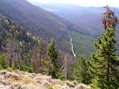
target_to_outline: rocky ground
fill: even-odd
[[[4,70],[0,70],[0,89],[90,89],[90,87],[83,84],[80,84],[75,81],[72,82],[68,81],[62,81],[58,79],[52,79],[51,76],[49,76],[43,75],[39,73],[40,74],[31,73],[23,72],[16,70],[18,71],[11,72]]]

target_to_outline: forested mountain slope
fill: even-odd
[[[101,20],[103,16],[103,11],[106,10],[102,7],[86,7],[73,5],[63,4],[46,4],[34,3],[34,4],[39,6],[47,10],[48,11],[52,12],[68,20],[77,25],[82,27],[84,31],[84,33],[88,33],[89,36],[92,36],[97,37],[103,33],[104,31],[101,21]],[[116,28],[117,32],[116,30],[117,47],[118,51],[119,51],[118,46],[119,48],[119,26],[118,24]],[[111,10],[114,11],[114,12],[119,19],[119,8],[117,8],[111,7]],[[79,28],[78,30],[80,30]],[[117,53],[119,54],[119,52]]]
[[[17,23],[33,33],[38,36],[39,35],[45,40],[49,42],[51,38],[55,38],[57,40],[57,44],[61,47],[62,44],[60,43],[63,39],[68,41],[69,39],[69,37],[67,31],[67,27],[71,25],[72,23],[69,22],[57,16],[42,9],[36,6],[34,6],[25,0],[0,0],[0,14],[6,16],[12,20],[13,20]]]
[[[35,51],[37,48],[37,51],[40,56],[40,58],[44,58],[44,55],[46,55],[46,44],[40,37],[36,37],[35,35],[30,32],[27,31],[14,22],[10,20],[5,17],[1,17],[0,15],[0,63],[2,62],[3,62],[2,65],[0,64],[0,69],[3,68],[7,68],[9,67],[15,69],[13,68],[17,69],[24,70],[31,72],[35,71],[35,69],[33,67],[33,61],[34,63],[36,59],[36,57],[34,61],[33,56],[34,55],[34,57],[37,53],[34,54],[34,49]],[[39,64],[38,62],[37,66]]]
[[[27,31],[30,31],[31,33],[34,33],[36,36],[39,36],[42,37],[43,40],[45,40],[46,42],[49,42],[52,38],[55,38],[56,41],[57,47],[63,51],[65,52],[67,50],[71,53],[71,45],[70,45],[70,38],[68,33],[67,30],[71,31],[71,32],[80,34],[81,33],[82,34],[83,33],[84,36],[87,36],[86,34],[88,34],[89,35],[88,29],[85,29],[84,27],[81,26],[77,26],[77,25],[73,24],[70,22],[37,6],[35,6],[30,3],[28,1],[25,0],[0,0],[0,13],[1,15],[5,16],[16,22],[18,24],[24,28],[27,29]],[[91,49],[89,50],[86,45],[86,46],[81,43],[82,44],[82,46],[80,46],[80,44],[75,42],[76,44],[75,45],[76,47],[75,48],[80,48],[80,47],[83,47],[84,49],[80,49],[80,50],[74,49],[74,50],[77,50],[76,54],[77,53],[77,55],[79,55],[84,53],[84,55],[91,55],[86,53],[86,52],[90,53],[95,50],[93,50],[93,46],[92,46],[89,44],[91,46]],[[86,42],[86,44],[88,44],[88,42],[85,41],[86,40],[85,37],[84,38],[83,40]],[[89,41],[92,42],[93,44],[94,40]],[[76,41],[79,41],[79,40],[76,40]],[[84,50],[86,50],[86,52]]]
[[[58,15],[59,16],[60,16],[80,26],[86,27],[85,28],[84,30],[88,29],[88,30],[91,35],[98,36],[102,33],[103,33],[103,28],[101,24],[101,18],[102,20],[103,11],[106,9],[102,7],[86,7],[74,5],[62,4],[45,4],[35,3],[33,4],[38,5],[43,8]],[[117,8],[111,7],[111,10],[114,11],[117,16],[118,18],[119,16],[119,8]]]

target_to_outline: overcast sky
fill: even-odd
[[[28,0],[28,1],[33,2],[37,3],[35,2],[42,3],[50,3],[54,4],[52,3],[56,4],[54,3],[65,4],[71,4],[83,6],[97,6],[95,7],[100,6],[106,6],[107,5],[115,7],[119,7],[119,0]]]

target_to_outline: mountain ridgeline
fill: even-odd
[[[93,47],[92,43],[94,43],[95,39],[95,38],[89,35],[91,33],[87,30],[89,29],[86,29],[80,25],[76,25],[56,15],[41,8],[37,6],[32,5],[32,4],[25,0],[0,0],[0,15],[6,16],[7,17],[14,21],[18,24],[24,28],[28,31],[39,37],[40,37],[48,43],[49,43],[52,38],[53,38],[56,40],[56,44],[57,48],[61,50],[62,52],[66,52],[67,51],[71,54],[72,54],[71,51],[70,38],[68,32],[68,30],[71,34],[72,38],[74,38],[72,42],[73,42],[74,48],[75,53],[76,51],[76,55],[84,54],[84,56],[90,55],[90,53],[95,51],[94,47]],[[77,39],[78,37],[78,41]],[[88,43],[87,41],[88,39]]]
[[[86,34],[87,32],[89,35],[97,37],[98,36],[103,33],[101,22],[102,16],[104,9],[103,7],[86,7],[74,5],[62,4],[46,4],[34,3],[34,4],[39,6],[47,10],[48,11],[49,11],[58,15],[59,16],[60,16],[82,27],[82,28],[86,28],[84,29]],[[114,11],[117,16],[119,17],[118,14],[119,16],[119,8],[117,8],[111,7],[112,11]]]
[[[103,12],[106,9],[102,7],[86,7],[74,5],[62,4],[46,4],[34,3],[34,4],[39,6],[45,9],[50,12],[57,14],[57,15],[62,17],[66,19],[79,26],[81,27],[79,28],[83,28],[84,34],[87,34],[88,32],[88,36],[90,37],[86,38],[90,40],[89,44],[91,47],[90,43],[91,41],[93,44],[94,40],[91,40],[90,36],[91,37],[93,36],[94,38],[99,36],[100,35],[104,32],[103,27],[101,23]],[[117,25],[116,30],[116,34],[117,46],[118,52],[117,52],[119,56],[119,48],[118,50],[119,44],[119,25]],[[119,17],[119,8],[117,8],[111,7],[111,10],[114,11],[115,15],[117,15],[118,19]],[[76,41],[80,43],[76,43],[76,42],[74,43],[74,47],[77,47],[76,45],[80,45],[81,43],[79,39],[76,40]],[[73,33],[74,35],[78,37],[79,34],[77,33]],[[78,31],[83,29],[77,29]],[[77,48],[74,49],[79,52],[77,49]],[[73,39],[75,42],[75,38]]]
[[[43,89],[62,89],[60,88],[69,89],[119,89],[119,57],[116,52],[119,54],[118,45],[119,39],[114,39],[119,37],[118,31],[116,28],[118,21],[117,15],[107,6],[102,18],[102,24],[104,28],[105,32],[101,35],[100,35],[103,30],[103,29],[99,24],[99,19],[96,21],[98,17],[96,17],[98,12],[97,9],[95,9],[97,13],[93,14],[89,17],[84,18],[86,17],[83,15],[90,16],[86,13],[93,12],[90,9],[86,11],[84,8],[79,8],[85,10],[85,15],[82,11],[79,16],[84,16],[82,20],[77,17],[77,15],[73,17],[74,19],[73,23],[70,22],[37,6],[32,5],[28,1],[24,0],[0,0],[0,70],[4,69],[10,71],[17,71],[15,72],[0,71],[0,87],[4,88],[8,87],[10,89],[16,88],[21,89],[22,87],[25,89],[37,89],[37,87]],[[74,22],[77,18],[81,21],[78,22]],[[95,44],[93,47],[94,40],[96,40]],[[68,80],[72,81],[75,80],[74,82],[69,82]],[[97,39],[96,38],[99,34],[100,36]],[[60,81],[60,79],[67,81]],[[23,70],[25,72],[19,72]],[[85,83],[83,84],[77,84],[80,83]],[[78,10],[75,8],[76,12]],[[100,30],[97,29],[100,28]]]
[[[34,6],[25,0],[0,0],[0,14],[9,18],[14,21],[18,24],[20,25],[37,36],[39,36],[43,38],[46,42],[49,42],[52,38],[56,38],[54,39],[57,40],[57,45],[58,43],[57,47],[61,48],[59,49],[65,49],[66,51],[65,47],[61,46],[63,45],[63,40],[66,40],[68,43],[66,44],[69,44],[69,34],[68,36],[67,29],[68,31],[67,27],[73,23],[71,23],[59,17],[58,16],[48,12],[40,8],[41,7]]]

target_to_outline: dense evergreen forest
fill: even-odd
[[[86,58],[80,55],[80,57],[76,61],[75,58],[72,62],[72,56],[68,53],[70,52],[62,52],[56,45],[57,40],[53,39],[49,42],[49,43],[45,41],[39,36],[34,35],[34,33],[30,32],[26,29],[20,26],[10,19],[4,16],[0,16],[0,69],[13,70],[19,70],[28,72],[33,73],[40,73],[52,76],[52,78],[55,78],[65,80],[75,80],[81,83],[83,83],[91,86],[92,89],[119,89],[119,58],[116,53],[116,42],[115,38],[116,30],[115,31],[116,24],[114,27],[112,23],[108,25],[108,26],[103,23],[105,31],[102,35],[98,37],[95,43],[96,52],[91,54],[91,58],[89,59]],[[108,8],[106,12],[111,10]],[[115,18],[111,17],[112,19],[113,21],[113,18],[115,22]],[[104,19],[103,21],[107,21],[107,18],[106,20]],[[117,24],[117,22],[114,23]]]
[[[95,50],[93,46],[93,44],[96,38],[93,36],[89,34],[93,32],[94,31],[90,31],[86,26],[83,26],[79,24],[81,26],[77,26],[74,22],[74,24],[71,22],[60,17],[55,14],[52,13],[45,10],[40,7],[34,5],[30,3],[26,0],[0,0],[0,14],[1,16],[5,16],[10,19],[24,28],[29,32],[33,33],[35,36],[39,36],[45,41],[49,43],[52,38],[54,38],[56,43],[56,48],[60,49],[62,52],[66,52],[67,50],[72,56],[70,42],[70,38],[68,32],[66,31],[69,31],[72,37],[73,41],[74,48],[75,52],[78,57],[80,56],[80,54],[85,56],[85,57],[89,58],[91,53],[94,52],[95,52]],[[96,29],[95,29],[96,31],[98,30]]]
[[[39,38],[24,29],[16,24],[16,23],[5,17],[0,17],[0,68],[7,69],[18,69],[23,71],[39,73],[39,72],[45,74],[52,75],[52,77],[57,78],[64,78],[64,77],[61,71],[57,72],[61,67],[63,64],[63,55],[62,55],[60,50],[56,49],[55,41],[53,38],[49,44],[48,44],[39,37]]]

